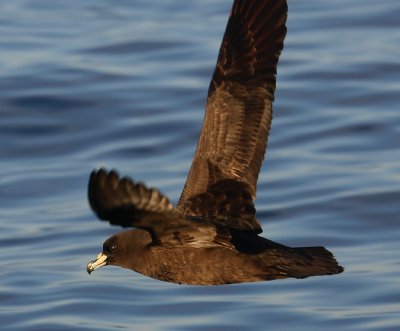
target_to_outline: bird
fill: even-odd
[[[205,115],[198,143],[183,191],[176,206],[171,203],[168,197],[155,188],[151,188],[128,177],[123,177],[115,170],[109,171],[103,168],[92,170],[88,185],[88,198],[90,206],[99,219],[127,229],[112,236],[105,241],[101,253],[92,261],[88,263],[86,269],[89,274],[101,267],[108,265],[125,268],[158,280],[179,284],[198,285],[218,285],[337,274],[345,270],[338,263],[332,253],[322,246],[293,248],[278,243],[261,236],[262,228],[257,216],[254,204],[258,176],[264,159],[272,118],[272,107],[276,85],[277,66],[287,30],[286,25],[288,9],[286,0],[234,0],[219,52],[215,69],[210,83],[205,109]]]

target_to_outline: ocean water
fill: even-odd
[[[400,19],[400,1],[390,0],[289,1],[288,33],[279,65],[274,117],[266,159],[260,175],[256,207],[267,238],[292,246],[327,246],[346,269],[341,275],[211,287],[180,286],[154,280],[125,269],[106,267],[88,276],[84,267],[101,249],[102,241],[120,229],[98,221],[88,206],[86,195],[88,176],[93,168],[105,166],[159,188],[176,203],[185,181],[200,130],[207,90],[232,0],[144,1],[13,0],[0,3],[0,322],[2,330],[290,330],[400,330],[400,112]]]

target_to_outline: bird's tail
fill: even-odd
[[[319,247],[305,247],[293,248],[299,255],[305,257],[302,260],[303,263],[299,263],[296,268],[298,273],[299,278],[311,276],[336,274],[340,273],[344,271],[343,267],[339,265],[332,253],[320,245]]]

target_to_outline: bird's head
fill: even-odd
[[[90,275],[94,270],[107,265],[113,265],[129,269],[136,270],[135,266],[143,255],[145,249],[148,249],[152,241],[150,234],[147,231],[135,229],[136,230],[129,230],[123,231],[112,236],[105,241],[103,245],[103,249],[101,253],[99,253],[95,260],[88,263],[86,270]]]

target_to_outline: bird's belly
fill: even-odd
[[[148,276],[161,280],[180,284],[201,285],[217,285],[247,282],[261,281],[265,279],[255,263],[249,256],[223,248],[189,248],[187,249],[174,249],[166,252],[161,259],[159,259],[157,265]]]

